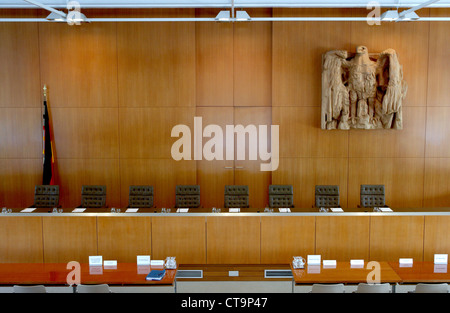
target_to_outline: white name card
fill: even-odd
[[[326,268],[336,268],[337,264],[336,260],[323,260],[323,267]]]
[[[87,209],[85,208],[77,208],[72,211],[74,213],[81,213],[85,211]]]
[[[104,260],[103,265],[106,267],[117,267],[117,260]]]
[[[321,255],[308,255],[307,258],[307,264],[310,265],[320,265],[321,263]]]
[[[279,212],[283,213],[287,213],[291,212],[290,208],[279,208]]]
[[[138,266],[145,265],[150,265],[151,259],[150,260],[150,255],[138,255],[137,258],[137,264]]]
[[[151,260],[150,264],[152,267],[155,266],[164,266],[164,260]]]
[[[378,209],[382,212],[393,212],[393,210],[388,207],[381,207]]]
[[[411,258],[400,258],[399,261],[399,267],[412,267],[413,265],[413,259]]]
[[[333,212],[344,212],[342,208],[331,208],[329,209]]]
[[[124,212],[129,213],[134,213],[138,212],[139,208],[129,208]]]
[[[232,213],[239,213],[240,212],[240,208],[229,208],[229,212]]]
[[[27,208],[22,210],[19,212],[27,213],[34,212],[32,211],[36,210],[36,208]]]
[[[178,208],[176,212],[179,213],[187,213],[189,210],[189,208]]]
[[[448,254],[434,254],[434,264],[448,264]]]
[[[352,268],[363,268],[364,266],[364,260],[356,259],[354,260],[350,260],[351,269]]]
[[[102,256],[89,256],[89,266],[102,266],[103,262],[103,260]]]

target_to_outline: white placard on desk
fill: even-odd
[[[22,210],[19,212],[27,213],[34,212],[32,211],[36,210],[36,208],[27,208]]]
[[[364,260],[360,259],[356,259],[354,260],[350,260],[351,269],[352,268],[363,268],[364,266]]]
[[[103,260],[102,256],[89,256],[89,266],[102,266],[103,262]]]
[[[176,212],[179,213],[188,213],[189,209],[190,208],[178,208]]]
[[[344,212],[342,208],[331,208],[329,209],[333,212]]]
[[[399,267],[412,267],[413,265],[413,259],[411,258],[400,258],[399,261]]]
[[[320,265],[321,263],[321,255],[308,255],[307,258],[307,264],[310,265]]]
[[[137,264],[138,266],[145,265],[143,266],[147,265],[150,265],[151,259],[150,260],[150,255],[138,255],[137,258]]]
[[[229,212],[232,213],[239,213],[240,212],[240,208],[229,208]]]
[[[139,208],[129,208],[124,212],[127,213],[134,213],[138,212]]]
[[[290,208],[279,208],[279,212],[284,213],[290,213],[291,212]]]
[[[156,267],[160,266],[164,266],[164,260],[151,260],[150,264],[152,267],[156,266]]]
[[[448,254],[434,254],[434,264],[448,264]]]
[[[391,208],[387,207],[379,207],[379,210],[382,212],[393,212],[393,210]]]
[[[104,260],[103,265],[106,267],[117,267],[117,260]]]
[[[326,268],[336,268],[337,264],[336,260],[323,260],[323,267]]]
[[[85,208],[77,208],[72,211],[74,213],[81,213],[85,211],[87,209]]]

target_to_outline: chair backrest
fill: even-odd
[[[335,207],[340,207],[339,186],[335,185],[316,185],[315,188],[315,203],[316,207],[328,207],[326,208]]]
[[[176,200],[175,207],[178,208],[196,208],[200,207],[200,186],[198,185],[177,185],[176,188]]]
[[[128,206],[134,208],[149,208],[153,207],[154,200],[153,197],[153,186],[130,186],[129,189],[129,202]]]
[[[13,288],[13,293],[46,293],[46,289],[45,286],[41,285],[28,286],[24,286],[14,285]]]
[[[58,207],[59,203],[59,186],[57,185],[36,185],[35,187],[34,200],[34,206],[39,207]]]
[[[385,206],[385,189],[384,185],[361,185],[360,192],[360,203],[361,207],[381,207]]]
[[[389,283],[378,284],[374,284],[360,283],[357,287],[356,293],[390,293],[391,288]]]
[[[106,186],[102,185],[82,185],[81,207],[90,208],[100,208],[105,207],[106,203]]]
[[[111,291],[109,287],[109,285],[105,284],[89,285],[85,285],[81,284],[77,286],[77,293],[110,293]]]
[[[421,283],[417,284],[415,289],[415,293],[448,293],[448,284],[446,283],[432,284]]]
[[[341,284],[313,284],[311,291],[311,293],[344,293],[344,284],[340,283]]]
[[[270,185],[269,188],[269,207],[274,208],[278,207],[279,208],[288,208],[293,207],[293,186],[291,185]]]
[[[225,187],[224,198],[224,207],[227,208],[244,208],[249,207],[249,190],[247,185],[226,185]]]

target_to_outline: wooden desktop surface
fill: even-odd
[[[414,261],[412,267],[400,267],[398,262],[389,262],[389,264],[400,277],[403,283],[450,283],[450,274],[448,271],[448,265],[436,265],[432,262],[419,262]]]
[[[369,274],[372,270],[372,268],[366,269],[368,262],[365,262],[363,267],[358,267],[352,268],[349,262],[337,262],[336,267],[325,267],[322,265],[309,265],[305,264],[305,269],[293,269],[291,263],[291,268],[295,284],[333,283],[344,283],[348,284],[367,283]],[[380,266],[380,283],[400,283],[401,279],[399,276],[391,267],[387,262],[379,262]],[[369,278],[374,279],[374,278],[371,274]]]
[[[109,269],[105,266],[95,267],[91,267],[87,264],[81,264],[80,278],[81,278],[80,284],[98,284],[121,285],[174,285],[177,269],[167,269],[165,275],[161,281],[147,281],[146,277],[151,270],[156,269],[163,269],[163,267],[137,266],[137,263],[118,263],[116,268]],[[68,285],[67,281],[67,277],[72,270],[72,266],[67,269],[67,263],[51,263],[47,264],[37,263],[16,263],[12,264],[0,264],[0,285],[12,285],[16,284],[25,285],[39,284],[48,285]]]

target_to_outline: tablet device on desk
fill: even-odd
[[[164,276],[165,274],[165,270],[151,270],[149,274],[147,275],[146,280],[157,281],[161,280]]]

